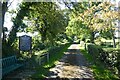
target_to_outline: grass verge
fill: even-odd
[[[95,80],[119,80],[119,78],[115,75],[109,70],[108,71],[107,67],[103,66],[105,65],[103,64],[102,63],[98,61],[94,61],[93,57],[82,47],[80,47],[81,54],[82,52],[83,54],[87,59],[89,63],[91,63],[93,64],[89,67],[92,69]]]
[[[57,52],[56,50],[56,53],[51,55],[49,61],[50,62],[45,63],[42,65],[36,68],[36,72],[37,71],[32,77],[33,78],[45,78],[45,77],[48,73],[50,68],[53,68],[59,59],[61,59],[64,54],[64,53],[68,48],[70,45],[71,44],[67,44],[63,46],[60,51]]]

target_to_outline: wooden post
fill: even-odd
[[[49,53],[47,53],[47,62],[49,62]]]
[[[86,46],[87,48],[86,43],[85,41],[85,46],[84,44],[85,50],[87,50]]]
[[[41,57],[37,60],[39,61],[39,65],[41,65]]]
[[[33,56],[32,51],[32,50],[29,51],[30,55],[30,58],[32,58],[32,54]]]

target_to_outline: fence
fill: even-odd
[[[64,44],[66,45],[62,45],[55,47],[50,48],[47,52],[43,52],[41,55],[37,55],[35,59],[38,60],[36,62],[40,65],[41,65],[46,62],[50,62],[49,61],[51,57],[52,59],[53,55],[55,56],[59,54],[57,53],[64,49],[65,46],[69,44]]]
[[[49,56],[50,58],[49,53],[45,53],[41,55],[40,55],[38,59],[38,64],[41,65],[46,62],[49,62]]]

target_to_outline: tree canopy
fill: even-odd
[[[89,38],[92,43],[94,43],[94,41],[96,33],[98,33],[102,36],[106,38],[113,38],[114,45],[115,43],[115,39],[114,35],[115,27],[115,21],[120,20],[119,12],[115,11],[114,8],[115,6],[110,2],[94,2],[88,1],[90,2],[74,2],[66,3],[68,2],[63,2],[68,8],[68,9],[66,8],[62,10],[60,8],[56,2],[22,2],[17,10],[16,17],[13,17],[12,20],[13,24],[12,29],[9,34],[7,41],[6,40],[7,45],[12,46],[14,45],[14,43],[17,39],[17,32],[29,32],[33,33],[38,32],[38,34],[37,36],[34,40],[46,45],[47,44],[53,45],[55,44],[57,40],[62,41],[59,39],[68,39],[68,37],[72,39],[73,39],[74,36],[76,36],[81,39],[85,38],[85,39]],[[7,3],[6,3],[3,5],[7,7]],[[35,42],[34,42],[34,43],[38,44]]]
[[[83,31],[85,28],[90,35],[91,33],[91,42],[95,42],[94,41],[95,34],[99,32],[99,33],[104,32],[102,33],[106,32],[111,31],[112,35],[113,33],[115,28],[115,24],[114,22],[119,19],[120,19],[119,13],[120,15],[120,13],[114,10],[114,6],[115,7],[111,2],[82,2],[78,3],[70,3],[73,5],[73,9],[71,11],[71,16],[70,14],[71,20],[70,18],[71,22],[70,20],[69,25],[71,25],[71,29],[75,31],[72,32],[76,32],[77,30],[77,34],[81,31],[81,27]],[[70,26],[68,26],[67,31],[68,32]],[[70,24],[74,24],[74,26],[72,25]],[[113,34],[112,36],[114,36]],[[76,26],[77,25],[79,26]],[[83,32],[84,34],[84,31]]]

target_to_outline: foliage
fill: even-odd
[[[91,43],[92,42],[94,42],[95,34],[99,32],[103,33],[106,32],[109,32],[110,33],[109,36],[107,34],[107,33],[104,35],[108,37],[111,37],[111,35],[114,41],[114,45],[115,44],[114,35],[113,35],[115,23],[114,23],[115,21],[120,19],[119,14],[119,12],[113,10],[114,6],[111,2],[93,2],[89,1],[89,2],[71,3],[73,5],[73,9],[69,9],[72,11],[70,17],[71,17],[70,20],[72,20],[68,23],[73,25],[71,25],[71,27],[69,26],[68,30],[70,29],[71,32],[73,32],[70,34],[74,34],[72,33],[76,34],[80,35],[79,32],[83,32],[85,35],[86,33],[89,34],[90,34]],[[84,29],[86,29],[85,34],[84,32]],[[77,24],[78,26],[75,25]],[[75,28],[76,30],[74,30]],[[81,25],[82,24],[84,25]],[[76,32],[77,30],[77,33]]]
[[[99,61],[103,64],[109,68],[107,69],[111,69],[113,73],[119,75],[119,58],[118,60],[119,54],[119,49],[110,49],[112,50],[108,49],[106,51],[102,49],[102,47],[97,46],[93,44],[89,44],[88,47],[88,53],[90,53],[90,56],[91,54],[94,59]]]
[[[36,36],[38,37],[33,37],[33,49],[35,50],[39,49],[43,49],[47,46],[55,45],[56,43],[57,38],[59,35],[60,34],[64,32],[65,30],[65,28],[67,24],[68,18],[64,12],[65,11],[60,10],[60,8],[55,4],[57,3],[51,2],[52,3],[44,2],[22,2],[16,12],[16,17],[14,17],[12,18],[13,24],[12,29],[9,34],[8,36],[9,36],[6,42],[6,45],[7,43],[10,47],[19,46],[16,44],[17,36],[17,32],[22,32],[24,31],[33,33],[38,32],[40,33]],[[4,50],[2,51],[5,53],[7,53]],[[44,43],[45,41],[45,45]]]
[[[104,31],[112,28],[114,26],[111,26],[112,22],[110,22],[118,19],[119,19],[119,13],[117,11],[113,11],[111,8],[114,6],[109,2],[102,2],[104,3],[100,3],[99,5],[95,5],[94,3],[94,6],[92,6],[88,9],[82,14],[79,14],[78,20],[79,19],[80,20],[84,20],[84,23],[87,24],[87,25],[91,30],[96,31],[102,31],[100,30]],[[113,15],[114,14],[116,15]]]
[[[39,67],[35,69],[38,71],[31,77],[34,78],[44,78],[47,74],[48,76],[49,69],[55,66],[56,62],[64,55],[64,53],[70,45],[71,44],[64,44],[66,45],[62,45],[59,47],[49,49],[50,58],[48,63],[45,63],[41,66],[37,66]]]
[[[83,52],[83,54],[87,59],[91,65],[90,66],[91,70],[92,69],[94,76],[94,78],[97,80],[102,80],[100,79],[105,80],[118,80],[119,79],[118,76],[117,77],[114,73],[113,75],[113,71],[109,70],[108,67],[105,67],[102,61],[101,63],[99,60],[94,60],[93,56],[95,56],[90,54],[85,50],[83,49],[85,48],[80,47],[81,51],[82,54]]]
[[[41,42],[41,38],[40,37],[42,36],[38,35],[37,36],[33,36],[32,39],[32,47],[33,51],[39,50],[37,51],[45,49],[46,46]]]
[[[33,26],[30,27],[31,29],[32,30],[39,32],[39,33],[41,36],[41,40],[43,43],[48,40],[48,41],[52,42],[49,44],[54,44],[55,41],[58,34],[64,32],[65,28],[67,24],[67,19],[64,12],[60,11],[60,10],[56,4],[52,2],[36,2],[32,3],[34,5],[30,6],[30,8],[29,15],[27,17],[29,20],[30,21],[33,23]]]
[[[17,48],[18,46],[17,45],[19,44],[15,42],[17,41],[17,35],[16,35],[18,31],[21,29],[21,26],[24,26],[25,27],[25,25],[22,20],[23,20],[24,16],[26,16],[29,10],[29,5],[31,5],[31,3],[27,3],[27,4],[25,4],[23,3],[24,4],[19,6],[19,9],[17,14],[16,17],[11,20],[13,21],[13,26],[12,26],[12,29],[9,34],[9,32],[8,38],[5,43],[3,42],[3,47],[5,48],[3,49],[3,56],[8,54],[16,54],[14,53],[14,50],[17,51]],[[9,51],[10,50],[11,52],[7,52],[5,46],[7,46],[7,49]],[[14,46],[17,46],[17,47],[14,47]],[[26,5],[26,7],[25,6]],[[17,45],[16,44],[17,44]]]
[[[105,38],[106,39],[112,39],[112,35],[110,31],[110,30],[106,31],[103,31],[100,33],[101,37]]]
[[[98,47],[93,44],[89,44],[87,45],[88,53],[95,56],[92,56],[96,59],[97,59],[99,54],[99,50],[96,48]]]
[[[5,45],[6,47],[5,43],[6,45],[6,39],[4,38],[6,38],[5,34],[6,36],[5,31],[6,31],[5,28],[7,27],[4,27],[5,17],[5,15],[8,10],[8,8],[10,5],[8,7],[8,4],[9,0],[7,1],[5,1],[1,2],[3,1],[0,2],[1,8],[1,20],[2,18],[1,23],[3,36],[2,39],[3,47]]]
[[[4,44],[4,48],[2,48],[2,53],[5,53],[1,55],[3,56],[1,57],[6,57],[10,56],[15,55],[19,52],[18,51],[12,47],[6,44]]]
[[[24,3],[20,5],[20,10],[18,12],[16,17],[12,19],[14,25],[13,26],[11,31],[10,32],[8,40],[8,44],[12,46],[12,45],[17,37],[16,34],[19,30],[19,28],[22,28],[20,27],[24,25],[24,24],[22,20],[24,19],[24,16],[28,15],[29,7],[31,4],[32,3],[25,3],[27,4]],[[26,6],[26,7],[25,8],[25,6]]]
[[[73,9],[71,13],[69,14],[70,20],[68,25],[66,29],[66,34],[69,36],[74,37],[72,36],[77,36],[77,37],[82,39],[84,37],[82,36],[87,37],[89,36],[89,30],[83,22],[82,20],[77,20],[79,19],[75,17],[78,16],[79,13],[83,13],[86,9],[87,5],[86,7],[87,4],[83,2],[84,3],[75,3],[77,4],[72,3],[73,7]]]

